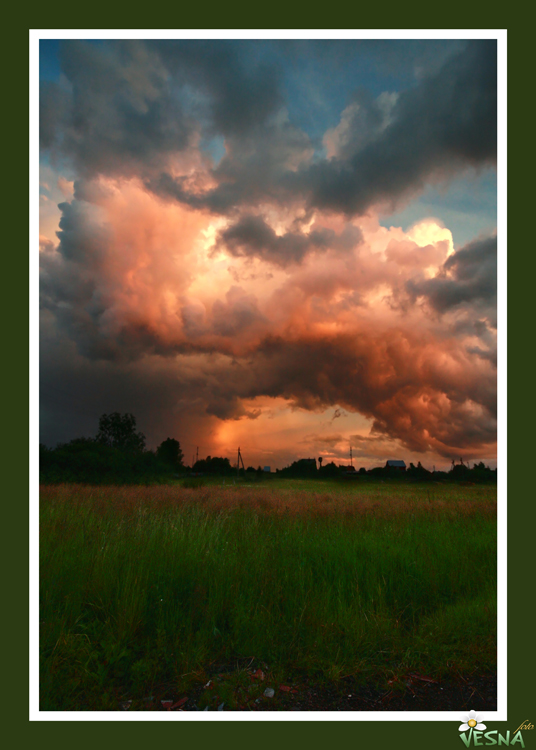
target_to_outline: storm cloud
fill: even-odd
[[[288,119],[280,66],[255,60],[250,42],[184,40],[180,43],[163,40],[146,43],[135,40],[109,43],[97,48],[81,41],[63,43],[60,61],[67,84],[44,82],[41,93],[41,144],[57,157],[69,157],[80,174],[92,177],[98,174],[137,175],[154,191],[194,207],[227,214],[239,204],[255,206],[265,202],[303,201],[312,206],[358,216],[377,203],[395,204],[422,189],[427,178],[443,182],[464,166],[493,163],[496,158],[497,118],[497,56],[495,40],[472,40],[457,53],[447,56],[442,67],[399,95],[387,92],[375,98],[356,84],[338,127],[337,146],[331,158],[317,159],[310,137]],[[167,165],[183,158],[203,139],[219,136],[225,140],[225,154],[202,185],[174,169],[170,171]]]
[[[470,170],[494,165],[496,154],[496,42],[485,40],[459,40],[437,46],[412,42],[399,47],[362,43],[131,40],[102,42],[66,41],[59,46],[60,77],[42,82],[40,135],[47,176],[43,190],[47,222],[52,222],[49,196],[58,195],[54,231],[41,227],[40,246],[42,433],[47,443],[79,434],[104,411],[133,411],[151,446],[174,432],[183,443],[205,443],[214,452],[234,437],[240,424],[268,433],[278,423],[278,457],[300,443],[335,448],[358,414],[363,432],[353,436],[362,454],[380,455],[380,445],[438,458],[494,456],[496,433],[497,236],[490,231],[459,247],[443,221],[430,215],[408,227],[381,225],[380,214],[413,200],[426,187],[466,175]],[[344,77],[344,91],[332,93],[309,72],[320,61]],[[290,438],[289,414],[316,419]],[[322,129],[306,128],[311,111],[323,112]],[[292,100],[298,79],[305,83],[297,98],[309,96],[308,108]],[[383,69],[390,87],[380,90],[377,81]],[[396,79],[396,60],[408,55]]]
[[[426,178],[444,179],[465,164],[476,164],[496,161],[497,123],[497,101],[496,42],[470,42],[462,52],[449,59],[437,74],[423,80],[420,85],[400,94],[395,103],[364,100],[358,101],[346,129],[346,137],[339,156],[301,170],[298,175],[287,177],[308,194],[309,203],[314,206],[342,211],[348,214],[360,214],[376,203],[390,203],[395,205],[397,201],[421,189]]]
[[[338,237],[333,230],[320,227],[305,233],[297,231],[290,231],[278,235],[270,225],[260,216],[246,214],[219,234],[219,247],[223,246],[233,255],[239,257],[255,256],[282,266],[301,261],[305,254],[313,250],[324,250],[328,248],[345,248],[349,250],[361,241],[362,235],[358,228],[348,225]]]
[[[408,281],[407,288],[413,298],[424,297],[434,310],[441,313],[463,305],[482,306],[492,312],[496,309],[497,293],[497,237],[492,237],[473,241],[446,259],[440,271],[434,278],[421,281]]]
[[[494,288],[496,238],[477,241],[448,256],[448,244],[443,239],[421,247],[398,231],[370,230],[344,222],[302,235],[290,231],[279,236],[260,218],[243,220],[221,231],[212,244],[200,242],[207,220],[182,208],[180,212],[134,183],[119,190],[91,189],[83,194],[96,203],[76,199],[62,205],[58,247],[42,256],[42,306],[52,317],[55,329],[67,336],[81,356],[95,362],[110,361],[129,368],[149,357],[156,375],[163,358],[173,362],[177,373],[177,394],[186,390],[204,412],[224,420],[259,416],[255,409],[246,409],[241,402],[262,397],[281,398],[301,409],[317,411],[336,405],[369,417],[374,432],[397,438],[410,449],[450,456],[456,450],[490,445],[495,428],[496,376],[489,357],[494,310],[489,304]],[[249,278],[250,251],[258,263],[282,268],[264,287]],[[467,331],[457,313],[461,308],[483,316],[482,297],[486,298],[490,319]],[[214,260],[222,245],[231,253],[227,260]],[[405,293],[409,301],[402,313],[395,301]],[[430,317],[421,306],[424,297],[435,315]],[[423,280],[423,269],[436,268],[434,276]],[[323,252],[305,255],[310,246]],[[379,237],[386,250],[378,253]],[[196,279],[205,279],[196,292]]]

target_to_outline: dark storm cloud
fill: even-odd
[[[108,403],[114,394],[119,404],[136,403],[136,413],[143,422],[159,404],[176,411],[186,394],[198,411],[223,419],[256,418],[259,412],[244,409],[240,399],[261,396],[285,397],[301,408],[317,410],[336,403],[373,419],[373,432],[399,439],[407,448],[416,451],[432,450],[450,458],[457,449],[476,448],[494,442],[496,425],[495,378],[484,368],[472,367],[469,360],[459,361],[460,352],[454,349],[447,353],[450,366],[445,367],[445,348],[438,349],[435,341],[399,331],[391,331],[379,338],[371,334],[325,338],[306,338],[292,341],[274,337],[263,340],[254,355],[245,360],[225,357],[197,360],[193,366],[187,357],[170,360],[164,368],[157,360],[133,363],[126,368],[119,363],[91,363],[86,359],[75,368],[66,357],[61,367],[78,372],[78,376],[63,376],[69,382],[72,396],[90,403]],[[44,387],[61,381],[58,362],[45,356],[43,381]],[[130,396],[119,387],[128,371],[128,377],[124,381]],[[92,380],[92,369],[97,377]]]
[[[251,41],[109,41],[98,46],[82,41],[64,42],[61,47],[62,83],[44,82],[41,93],[41,142],[56,155],[70,158],[80,175],[106,174],[141,177],[154,191],[192,206],[226,214],[243,205],[255,206],[263,202],[284,203],[307,200],[310,206],[360,215],[376,202],[393,203],[423,188],[427,179],[446,179],[459,169],[494,161],[496,149],[496,41],[469,41],[460,52],[437,55],[445,64],[391,101],[360,91],[349,98],[344,143],[335,158],[314,160],[311,139],[290,120],[285,109],[284,64],[273,54],[268,65]],[[193,147],[198,137],[224,136],[226,153],[211,174],[214,185],[201,191],[168,167],[171,158]],[[345,71],[345,83],[350,86],[351,72]],[[351,43],[358,51],[363,43]],[[337,48],[330,43],[328,52]]]
[[[234,214],[239,207],[256,206],[265,202],[276,204],[299,202],[302,198],[300,192],[283,184],[285,176],[302,162],[309,162],[313,152],[308,136],[283,117],[271,120],[241,136],[233,134],[225,139],[226,153],[211,174],[217,185],[202,192],[189,190],[187,177],[175,176],[166,171],[146,179],[145,186],[162,197],[168,197],[198,209],[206,208],[217,214]]]
[[[419,39],[358,39],[353,40],[285,40],[274,43],[296,67],[304,60],[313,63],[318,63],[331,76],[344,74],[349,70],[367,70],[371,67],[393,78],[409,82],[420,78],[425,70],[429,73],[434,73],[442,67],[447,59],[462,50],[466,44],[466,40],[446,39],[433,40]]]
[[[164,173],[151,184],[151,188],[197,207],[206,206],[215,212],[227,213],[240,205],[254,205],[264,201],[281,202],[305,199],[311,207],[344,212],[349,215],[363,214],[375,203],[395,204],[424,188],[426,181],[446,180],[465,167],[495,162],[496,157],[497,119],[496,41],[479,40],[470,42],[457,54],[450,56],[438,72],[425,78],[416,86],[393,97],[374,98],[366,91],[357,91],[350,101],[343,143],[337,156],[311,163],[307,136],[287,122],[267,121],[263,127],[251,130],[246,139],[230,139],[228,152],[214,173],[219,185],[202,195],[189,193],[180,181]]]
[[[206,406],[210,402],[212,381],[209,377],[200,378],[197,369],[193,374],[191,365],[179,366],[169,359],[161,360],[157,357],[131,362],[90,359],[79,354],[70,341],[58,339],[52,322],[45,313],[41,321],[40,350],[40,383],[41,439],[50,446],[77,436],[93,436],[97,433],[99,415],[113,411],[130,412],[136,416],[139,429],[147,435],[149,444],[152,448],[169,436],[179,437],[182,447],[198,438],[206,428]]]
[[[473,453],[495,441],[496,409],[495,379],[485,367],[476,367],[455,348],[447,354],[450,366],[445,367],[445,348],[400,331],[391,331],[379,338],[369,334],[323,338],[304,338],[292,341],[272,337],[265,339],[247,359],[223,357],[190,360],[187,356],[164,360],[147,358],[130,364],[93,362],[85,358],[78,363],[78,355],[62,356],[61,361],[50,356],[53,352],[44,350],[42,379],[45,399],[55,403],[61,395],[49,390],[61,382],[69,384],[70,398],[64,397],[67,413],[70,405],[74,413],[70,418],[76,421],[76,412],[84,402],[98,413],[106,410],[114,399],[118,406],[135,412],[143,425],[158,413],[165,426],[175,416],[194,410],[188,419],[202,420],[202,413],[224,419],[256,418],[260,412],[246,410],[240,400],[261,396],[284,397],[300,408],[318,411],[336,403],[373,419],[373,432],[398,439],[409,449],[420,452],[431,450],[450,458],[459,450],[471,449]]]
[[[443,371],[441,365],[446,350],[438,344],[404,332],[389,331],[381,341],[366,335],[356,342],[347,341],[344,359],[351,375],[347,380],[339,368],[343,346],[338,346],[334,353],[332,342],[320,344],[313,361],[317,366],[317,382],[326,381],[345,396],[339,401],[373,419],[373,432],[398,438],[408,448],[418,451],[435,450],[441,455],[450,456],[454,445],[462,448],[493,443],[496,437],[496,383],[494,374],[485,368],[478,369],[453,346],[447,355],[448,364]]]
[[[450,58],[436,75],[424,79],[420,85],[401,93],[393,109],[391,123],[348,160],[334,158],[303,169],[297,174],[287,176],[289,183],[308,194],[311,205],[352,214],[364,213],[370,205],[381,202],[392,203],[422,188],[427,178],[448,174],[464,166],[493,162],[496,158],[497,124],[497,50],[495,41],[482,40],[469,43],[461,53]],[[349,134],[349,144],[361,134],[357,129]]]
[[[103,219],[99,206],[76,200],[71,203],[63,203],[59,206],[62,212],[58,235],[60,242],[56,252],[40,256],[40,308],[53,314],[59,328],[69,339],[75,342],[79,351],[91,359],[112,359],[125,356],[126,349],[116,337],[102,336],[99,322],[112,304],[102,280],[103,267],[112,241],[110,229]],[[139,357],[143,351],[143,337],[138,336],[136,341],[130,342]]]
[[[53,148],[61,136],[60,134],[69,118],[72,104],[70,94],[56,83],[49,81],[40,81],[40,87],[39,108],[40,128],[39,126],[40,147],[43,149]]]
[[[268,65],[255,61],[255,52],[259,42],[220,40],[184,40],[179,42],[170,40],[147,41],[147,46],[156,54],[170,73],[179,81],[184,81],[198,88],[209,100],[210,108],[208,114],[213,130],[226,136],[241,136],[263,125],[270,116],[282,106],[283,98],[280,90],[281,70],[276,64]]]
[[[223,391],[212,393],[206,407],[206,413],[211,416],[214,416],[221,420],[229,420],[227,419],[238,420],[243,418],[252,419],[257,419],[261,414],[261,410],[246,410],[239,397],[232,390]]]
[[[358,244],[362,239],[362,234],[358,228],[349,225],[339,236],[332,230],[324,228],[313,229],[307,234],[295,231],[289,231],[279,236],[261,216],[246,214],[219,234],[219,246],[224,246],[233,256],[255,256],[284,267],[301,261],[306,253],[312,250],[325,250],[329,248],[348,250]]]
[[[268,117],[282,105],[282,98],[278,88],[279,78],[276,68],[253,64],[244,53],[244,44],[214,41],[148,42],[130,40],[106,42],[98,46],[84,41],[65,41],[61,43],[60,63],[64,79],[60,83],[44,81],[40,90],[41,146],[72,159],[80,175],[149,173],[158,166],[163,167],[168,156],[182,151],[189,146],[194,132],[215,133],[230,137],[241,137],[251,130],[262,127]]]
[[[125,259],[130,250],[132,260],[136,247],[117,248],[113,229],[103,208],[87,201],[75,199],[72,203],[63,203],[58,206],[62,212],[57,235],[60,241],[55,252],[40,253],[40,308],[53,314],[59,331],[76,344],[78,352],[92,360],[115,360],[125,362],[140,358],[147,352],[164,353],[161,337],[157,335],[147,320],[129,317],[124,321],[117,307],[125,281],[123,274]],[[88,186],[83,194],[95,196],[98,191]]]
[[[286,340],[280,337],[267,337],[260,343],[254,356],[221,370],[215,383],[216,393],[223,393],[227,400],[232,393],[246,399],[261,396],[284,397],[303,409],[320,410],[337,403],[373,419],[373,431],[399,439],[407,448],[417,451],[433,450],[444,456],[452,457],[454,449],[483,446],[494,442],[496,435],[496,378],[484,362],[480,367],[453,341],[439,344],[428,335],[390,329],[379,338],[372,333],[315,338],[304,335],[298,340]]]
[[[213,316],[213,331],[217,334],[223,336],[238,336],[242,334],[257,322],[266,322],[265,317],[259,312],[255,296],[244,292],[240,287],[232,286],[226,294],[225,302],[218,300],[214,302],[212,310]]]
[[[405,286],[413,299],[421,297],[427,300],[433,309],[441,313],[463,305],[484,306],[495,312],[497,296],[497,237],[492,237],[473,241],[456,252],[447,259],[440,272],[435,278],[423,280],[409,280]]]
[[[103,174],[132,175],[156,165],[163,166],[169,153],[184,150],[194,129],[194,124],[156,55],[150,53],[142,41],[126,41],[95,46],[85,41],[63,41],[60,47],[60,59],[64,80],[60,82],[44,82],[40,90],[41,114],[41,146],[51,148],[52,153],[70,157],[79,175]]]

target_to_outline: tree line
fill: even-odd
[[[179,441],[173,438],[167,438],[153,451],[146,448],[145,434],[137,430],[136,419],[132,414],[114,412],[100,416],[98,434],[93,438],[76,438],[67,443],[58,444],[53,450],[40,444],[40,482],[45,483],[73,482],[95,484],[151,483],[167,481],[171,478],[183,475],[191,470],[184,463],[184,457]],[[299,459],[281,470],[276,470],[277,476],[303,478],[328,478],[346,477],[351,473],[356,479],[368,477],[420,481],[465,481],[476,483],[497,481],[497,470],[491,469],[482,462],[476,463],[471,467],[461,459],[457,464],[454,460],[449,471],[428,471],[419,462],[416,467],[412,462],[405,472],[387,466],[348,472],[349,467],[337,465],[333,462],[323,465],[322,458],[318,459],[319,467],[315,458]],[[203,475],[229,476],[237,473],[228,458],[206,456],[196,461],[191,468],[192,472]],[[258,480],[266,476],[261,467],[248,466],[245,470],[241,467],[237,474]]]
[[[163,481],[186,470],[183,463],[183,455],[179,441],[173,438],[167,438],[154,451],[146,449],[146,440],[144,434],[137,430],[135,417],[131,413],[122,414],[114,412],[100,416],[98,434],[93,438],[81,437],[58,445],[52,449],[40,444],[40,482],[45,483],[74,482],[96,484],[145,483]]]
[[[318,459],[319,467],[314,458],[308,458],[295,461],[287,467],[276,472],[278,476],[300,478],[326,478],[349,477],[357,479],[361,478],[394,479],[410,481],[465,481],[474,483],[491,482],[497,482],[497,469],[491,469],[482,462],[474,463],[472,467],[461,458],[458,463],[453,460],[449,471],[431,471],[422,466],[421,461],[416,465],[410,463],[408,468],[404,471],[389,466],[375,467],[367,470],[363,466],[358,470],[345,466],[338,465],[333,462],[324,465],[321,458]]]

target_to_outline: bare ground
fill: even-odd
[[[382,687],[358,685],[352,677],[345,678],[336,683],[303,680],[287,685],[274,685],[269,678],[269,673],[263,673],[260,668],[250,672],[252,683],[256,683],[256,697],[250,697],[246,690],[239,688],[234,693],[236,702],[231,708],[218,694],[223,684],[233,676],[224,665],[220,665],[210,680],[191,686],[187,693],[175,693],[172,689],[165,690],[157,696],[150,696],[141,704],[135,701],[120,704],[124,710],[150,710],[194,711],[207,710],[198,706],[209,704],[208,710],[241,711],[303,711],[307,712],[330,711],[370,711],[374,712],[391,711],[467,711],[473,709],[479,711],[497,711],[497,679],[495,674],[455,675],[436,680],[412,672]],[[273,696],[264,696],[264,685],[273,691]]]

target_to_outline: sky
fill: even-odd
[[[40,441],[48,445],[96,434],[101,413],[132,412],[151,449],[170,436],[179,440],[188,464],[194,454],[235,457],[239,445],[246,465],[280,468],[299,458],[322,456],[324,462],[348,463],[350,445],[355,466],[370,468],[396,458],[446,469],[454,458],[496,465],[497,369],[497,48],[495,40],[108,40],[40,40]]]

